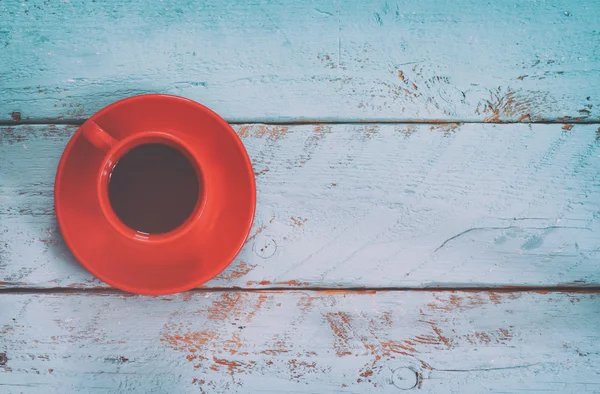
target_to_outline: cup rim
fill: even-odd
[[[204,175],[198,158],[183,140],[172,134],[160,131],[144,131],[135,133],[121,140],[107,151],[97,174],[96,185],[96,191],[102,213],[111,226],[123,236],[134,241],[148,243],[161,243],[174,240],[189,232],[195,223],[199,220],[206,205],[208,181]],[[139,231],[128,226],[120,220],[111,205],[108,190],[110,176],[114,167],[122,157],[135,148],[143,145],[155,143],[162,144],[176,149],[186,157],[195,170],[200,188],[198,199],[191,214],[176,228],[165,233],[155,234],[150,234]]]

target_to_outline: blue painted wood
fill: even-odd
[[[453,292],[417,292],[335,293],[303,291],[299,292],[199,293],[157,298],[113,294],[79,295],[0,295],[0,392],[7,394],[26,393],[216,393],[400,393],[405,391],[428,393],[596,393],[600,391],[599,359],[600,339],[598,330],[600,301],[596,294]]]
[[[207,287],[353,287],[502,286],[597,285],[600,281],[600,183],[600,132],[597,125],[527,125],[457,124],[435,125],[235,125],[252,159],[257,181],[257,215],[249,240],[235,262],[216,279],[208,283]],[[61,239],[53,212],[53,180],[59,157],[76,126],[23,126],[0,128],[0,283],[0,287],[105,287],[74,261]]]
[[[384,1],[216,1],[95,1],[0,0],[0,122],[41,121],[81,121],[111,102],[134,94],[162,92],[199,100],[233,122],[330,120],[335,121],[443,120],[478,122],[560,122],[566,125],[399,124],[283,125],[240,124],[235,127],[253,159],[259,194],[257,218],[251,238],[237,260],[204,290],[168,297],[134,297],[107,290],[73,259],[61,240],[53,214],[52,182],[59,155],[75,127],[47,125],[0,128],[0,287],[4,291],[29,291],[34,294],[0,293],[0,393],[202,392],[388,393],[419,389],[427,393],[536,392],[599,392],[598,298],[596,293],[373,291],[308,291],[306,287],[537,286],[586,286],[598,284],[600,197],[600,110],[600,1]],[[223,292],[218,287],[289,287],[289,291]],[[30,288],[47,288],[56,294],[40,294]],[[64,287],[85,288],[74,294],[60,290]]]
[[[509,1],[475,2],[467,0],[418,2],[373,0],[356,2],[329,0],[316,2],[195,0],[191,1],[89,1],[3,0],[0,5],[0,121],[52,119],[69,120],[86,118],[110,102],[136,94],[154,92],[177,94],[200,101],[232,121],[274,121],[307,119],[348,120],[386,120],[443,119],[487,121],[573,120],[598,121],[600,104],[600,1]]]

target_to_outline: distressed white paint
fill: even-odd
[[[600,274],[600,136],[597,125],[577,125],[568,131],[559,125],[492,124],[408,125],[235,125],[249,153],[257,176],[258,200],[256,221],[249,241],[234,263],[216,279],[206,284],[210,287],[353,286],[388,287],[599,284]],[[75,126],[21,126],[1,129],[0,136],[0,280],[2,287],[86,287],[105,286],[85,271],[65,249],[54,218],[52,194],[54,172],[61,153]]]
[[[80,295],[70,294],[0,295],[0,352],[8,358],[0,368],[0,393],[166,393],[263,393],[267,392],[312,393],[398,393],[417,384],[413,390],[422,393],[591,393],[600,391],[598,314],[600,299],[594,294],[535,293],[381,292],[376,294],[299,292],[277,292],[199,293],[157,298],[112,294]]]
[[[0,5],[0,121],[15,119],[84,119],[111,102],[131,95],[152,92],[177,94],[200,101],[232,121],[255,121],[299,119],[376,120],[390,119],[539,120],[567,117],[596,121],[600,115],[600,36],[600,2],[591,0],[525,1],[401,1],[379,0],[357,1],[239,1],[201,0],[183,1],[89,1],[3,0]]]

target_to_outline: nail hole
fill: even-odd
[[[253,247],[255,254],[262,258],[266,259],[274,255],[277,249],[277,245],[275,241],[271,238],[267,236],[257,238],[255,242]]]

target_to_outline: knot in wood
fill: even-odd
[[[417,372],[412,369],[408,367],[402,367],[393,371],[392,380],[393,385],[398,388],[404,390],[408,390],[413,388],[417,386],[419,377]]]

